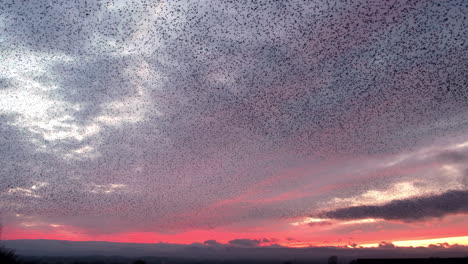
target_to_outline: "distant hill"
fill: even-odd
[[[297,263],[303,260],[316,260],[322,262],[327,260],[329,256],[337,255],[340,263],[347,263],[352,260],[360,258],[402,258],[457,257],[468,257],[468,247],[440,248],[360,248],[316,247],[298,249],[290,248],[250,247],[251,248],[229,246],[221,244],[217,246],[211,246],[199,243],[187,245],[179,244],[157,243],[152,244],[101,242],[97,241],[76,242],[72,241],[50,240],[7,240],[2,242],[6,248],[14,249],[18,255],[23,256],[77,257],[94,256],[116,256],[134,258],[148,256],[163,258],[178,258],[212,260],[238,260],[242,259],[263,260],[282,260],[286,261],[293,260]]]

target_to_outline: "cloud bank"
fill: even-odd
[[[442,217],[451,214],[456,214],[460,213],[464,214],[468,213],[468,190],[454,190],[438,195],[401,200],[395,200],[387,204],[376,206],[357,206],[345,208],[341,208],[336,210],[323,213],[321,216],[336,219],[354,219],[377,218],[388,220],[403,220],[405,221],[420,220],[433,217]]]

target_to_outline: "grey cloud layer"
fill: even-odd
[[[426,197],[421,197],[412,199],[396,200],[383,205],[369,206],[358,206],[338,209],[336,210],[323,213],[322,216],[335,219],[354,219],[377,218],[389,220],[402,220],[406,221],[421,220],[427,218],[438,217],[442,217],[447,215],[460,213],[464,214],[468,213],[468,190],[456,190],[454,191],[450,191],[443,194]]]
[[[261,242],[260,240],[250,239],[235,239],[230,241],[229,240],[229,244],[233,246],[250,247],[258,247]]]

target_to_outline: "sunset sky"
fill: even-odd
[[[468,246],[468,1],[445,1],[321,1],[220,1],[216,0],[186,1],[7,1],[0,6],[0,218],[3,227],[2,239],[46,239],[188,244],[197,242],[215,246],[219,243],[249,247],[278,245],[290,247],[359,245],[373,246],[384,240],[401,246],[445,243]]]

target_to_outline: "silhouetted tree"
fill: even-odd
[[[328,258],[328,264],[336,264],[338,263],[338,259],[337,256],[332,256]]]
[[[146,262],[142,260],[137,260],[132,263],[134,264],[145,264]]]
[[[12,250],[7,249],[1,246],[0,247],[0,263],[5,264],[19,264],[20,262],[17,257],[14,253],[14,251]]]
[[[15,255],[13,250],[7,249],[1,244],[2,240],[1,238],[3,225],[0,222],[0,263],[3,264],[19,264],[20,262],[16,255]]]

